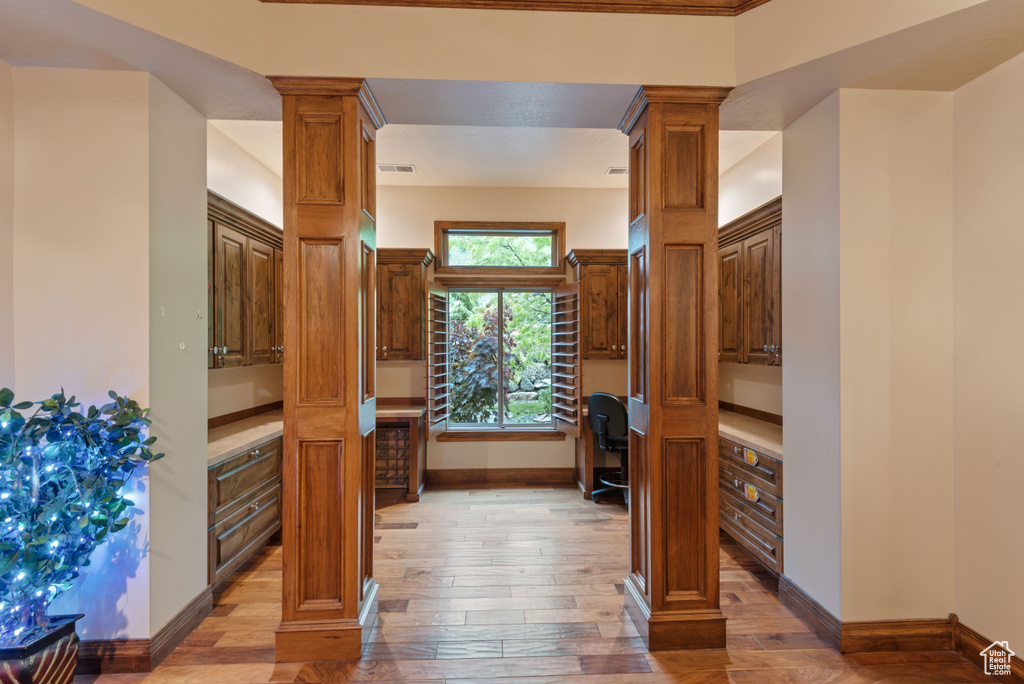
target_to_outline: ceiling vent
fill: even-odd
[[[609,167],[606,172],[606,175],[628,175],[628,167]]]
[[[378,171],[385,173],[406,173],[408,174],[415,173],[415,169],[414,165],[406,164],[377,164]]]

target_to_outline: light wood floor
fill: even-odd
[[[281,548],[269,547],[216,594],[214,613],[151,674],[76,677],[75,684],[160,683],[234,684],[275,682],[430,681],[502,681],[508,684],[640,684],[672,682],[687,684],[808,684],[820,682],[992,682],[981,671],[954,653],[880,654],[844,657],[831,650],[777,600],[776,581],[732,543],[723,539],[721,559],[722,607],[728,618],[728,650],[648,653],[623,609],[622,579],[627,572],[627,514],[623,505],[595,505],[568,488],[427,492],[421,503],[388,505],[378,511],[375,566],[380,589],[380,613],[362,661],[274,664],[274,630],[280,618]]]

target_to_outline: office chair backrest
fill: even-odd
[[[596,392],[591,395],[588,404],[589,423],[592,429],[598,437],[600,448],[604,450],[617,450],[627,444],[628,415],[625,407],[618,397],[608,393]]]

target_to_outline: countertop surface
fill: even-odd
[[[383,405],[378,404],[376,411],[377,418],[417,418],[425,412],[425,406],[408,404],[404,405]]]
[[[277,410],[237,421],[208,430],[208,467],[212,467],[234,456],[252,449],[270,440],[283,435],[283,410]]]
[[[728,411],[719,410],[719,435],[741,445],[758,451],[779,461],[783,461],[782,436],[782,426]]]
[[[268,441],[283,435],[283,410],[277,410],[237,421],[208,430],[208,467],[212,467],[239,454],[250,450]],[[376,414],[378,418],[416,418],[424,413],[425,407],[421,405],[394,405],[378,407]]]

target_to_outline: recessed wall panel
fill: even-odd
[[[299,404],[344,404],[344,384],[343,363],[346,334],[344,315],[345,296],[344,287],[344,238],[330,239],[299,239],[300,269],[299,276],[300,292],[299,331],[301,352],[299,356]]]
[[[703,402],[705,390],[704,375],[704,308],[703,245],[666,245],[663,254],[664,271],[662,296],[664,341],[663,345],[662,374],[663,399],[666,404]]]
[[[341,114],[326,113],[322,114],[299,114],[296,131],[297,196],[299,204],[344,204],[343,128]]]
[[[298,510],[299,578],[299,610],[308,609],[343,608],[344,601],[342,560],[344,536],[343,513],[345,494],[343,483],[344,440],[332,441],[300,441],[298,447]]]
[[[665,490],[663,500],[663,517],[667,530],[671,531],[669,544],[664,547],[665,579],[665,594],[667,598],[702,598],[706,596],[705,562],[706,550],[705,532],[707,507],[704,502],[706,482],[706,441],[698,438],[664,439],[662,459]]]
[[[703,126],[670,126],[665,126],[664,133],[665,152],[663,156],[666,161],[663,171],[663,185],[664,210],[702,208],[704,205],[704,175]]]

